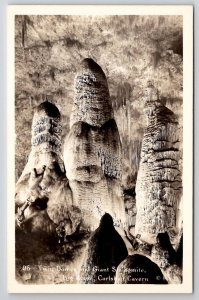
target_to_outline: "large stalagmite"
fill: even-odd
[[[181,175],[179,163],[180,155],[179,147],[178,126],[177,119],[173,112],[163,105],[158,98],[158,94],[155,88],[151,84],[147,89],[145,108],[145,113],[147,117],[147,125],[145,129],[142,145],[140,166],[139,168],[136,186],[136,204],[137,208],[136,225],[135,230],[136,234],[141,234],[141,239],[151,243],[154,242],[158,233],[165,232],[172,233],[178,230],[177,225],[178,221],[176,216],[180,201],[182,184],[181,181]]]
[[[72,190],[75,203],[83,210],[84,219],[94,230],[103,214],[107,212],[113,217],[116,226],[125,222],[125,216],[124,203],[121,192],[121,144],[118,129],[114,117],[106,77],[100,66],[91,59],[84,59],[76,76],[75,81],[75,93],[73,109],[71,115],[71,126],[69,135],[66,139],[64,153],[64,159],[66,167],[67,176],[69,179]]]
[[[61,135],[62,127],[60,121],[60,113],[56,106],[47,101],[40,104],[35,111],[32,124],[32,147],[27,164],[23,172],[16,185],[16,197],[17,221],[19,225],[33,232],[52,232],[56,233],[60,236],[70,235],[74,232],[80,219],[79,209],[73,206],[72,195],[66,175],[63,161],[61,153]]]

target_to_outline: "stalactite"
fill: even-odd
[[[27,16],[23,16],[22,27],[22,33],[21,34],[22,38],[22,42],[20,43],[22,43],[22,47],[25,48],[25,41],[27,33]]]

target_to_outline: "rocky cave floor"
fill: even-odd
[[[65,242],[61,242],[55,238],[48,238],[32,234],[26,233],[17,228],[16,233],[16,278],[19,283],[26,284],[55,284],[78,283],[77,274],[78,266],[80,265],[83,258],[87,243],[90,233],[82,232],[70,238]]]
[[[80,283],[80,270],[87,252],[87,245],[92,233],[84,230],[80,231],[79,233],[69,237],[65,241],[61,241],[54,237],[51,238],[36,234],[30,234],[18,228],[16,230],[16,242],[15,246],[16,256],[16,280],[22,284],[75,284]],[[140,244],[130,233],[123,238],[127,247],[129,255],[140,254],[146,257],[150,258],[152,245],[146,244]],[[176,283],[176,275],[179,282],[179,269],[177,266],[177,270],[171,272],[173,277],[170,276],[171,283]],[[175,265],[168,268],[169,272],[172,267],[175,269]],[[160,268],[164,275],[166,274],[164,270]]]

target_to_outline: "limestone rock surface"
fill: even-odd
[[[78,72],[75,79],[75,87],[74,85],[75,92],[74,103],[71,116],[71,125],[78,121],[82,121],[91,125],[99,127],[109,120],[113,118],[113,114],[112,105],[110,99],[109,91],[106,77],[103,71],[99,65],[91,59],[87,58],[82,61]]]
[[[61,139],[60,137],[62,128],[61,126],[60,113],[56,106],[47,101],[38,106],[33,117],[32,128],[32,148],[27,163],[23,172],[16,185],[16,197],[15,201],[18,214],[22,220],[21,225],[26,226],[32,231],[45,231],[45,224],[50,224],[48,227],[50,231],[56,231],[58,235],[72,234],[75,229],[74,226],[74,219],[79,219],[80,214],[73,205],[72,195],[68,180],[66,177],[63,159],[61,153]],[[76,216],[72,218],[69,211],[73,211],[76,210]]]
[[[73,195],[75,205],[79,206],[83,212],[84,220],[95,230],[103,214],[108,213],[114,218],[114,222],[120,225],[125,223],[125,216],[124,201],[122,197],[121,180],[121,176],[122,172],[121,167],[121,145],[120,138],[116,122],[113,118],[113,112],[110,100],[109,92],[105,75],[101,68],[91,59],[84,59],[80,66],[80,69],[75,79],[75,91],[74,106],[71,115],[71,129],[65,141],[64,154],[64,158],[67,176],[69,180]]]
[[[151,258],[160,268],[164,269],[168,267],[177,263],[177,254],[171,244],[168,233],[167,232],[165,233],[159,233],[157,237],[157,242],[153,247],[151,253]]]
[[[178,123],[175,114],[161,103],[158,98],[157,91],[153,86],[149,86],[147,90],[145,109],[145,114],[147,117],[147,123],[144,134],[142,144],[140,165],[136,185],[136,204],[137,208],[136,225],[135,230],[137,234],[141,234],[141,238],[149,242],[153,243],[157,234],[163,232],[177,230],[177,213],[181,195],[182,185],[180,163],[180,156]]]

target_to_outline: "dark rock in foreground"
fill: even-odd
[[[180,239],[179,244],[177,250],[177,263],[181,268],[183,265],[183,235],[182,233]]]
[[[105,214],[101,219],[100,224],[90,239],[88,245],[88,251],[85,258],[83,265],[81,269],[81,283],[90,284],[113,284],[114,282],[116,269],[119,264],[126,258],[128,254],[127,249],[123,240],[119,234],[115,229],[113,225],[113,219],[109,214]]]
[[[118,266],[116,274],[116,279],[115,283],[118,284],[167,284],[167,282],[164,277],[159,267],[153,262],[148,258],[142,255],[136,254],[129,256]]]

